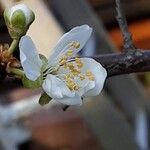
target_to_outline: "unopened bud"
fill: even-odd
[[[16,5],[10,8],[5,9],[4,13],[4,17],[9,33],[11,37],[11,38],[15,39],[19,39],[21,36],[25,35],[29,27],[33,21],[34,21],[35,17],[34,13],[30,8],[23,4],[20,4]]]

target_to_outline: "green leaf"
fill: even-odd
[[[45,55],[39,54],[39,56],[42,61],[42,70],[41,68],[42,72],[44,72],[47,67],[48,63],[48,59],[44,56]]]
[[[36,80],[34,81],[30,80],[24,75],[22,79],[23,86],[26,88],[32,89],[36,89],[42,87],[43,81],[43,77],[41,76]]]
[[[39,103],[42,107],[43,106],[49,103],[52,99],[51,97],[50,97],[44,92],[41,96],[39,100]]]

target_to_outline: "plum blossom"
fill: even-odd
[[[82,105],[82,98],[91,96],[95,96],[99,94],[103,87],[105,79],[106,79],[107,73],[105,69],[102,65],[91,58],[84,58],[86,57],[80,58],[75,55],[81,50],[88,40],[92,32],[92,28],[87,25],[81,25],[83,26],[78,26],[74,28],[67,33],[63,35],[56,45],[51,54],[47,62],[46,66],[43,70],[43,63],[41,59],[35,46],[30,37],[26,36],[22,37],[19,44],[20,52],[20,60],[26,76],[30,80],[35,81],[39,76],[43,76],[43,82],[42,87],[45,93],[55,100],[66,105]]]

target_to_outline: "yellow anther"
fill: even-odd
[[[92,81],[94,80],[94,76],[89,76],[88,79]]]
[[[74,89],[75,91],[79,90],[80,87],[78,85],[74,85]]]
[[[71,73],[75,76],[78,76],[79,73],[77,72],[73,72]]]
[[[87,70],[89,71],[86,71],[86,76],[90,76],[93,75],[91,71]]]
[[[66,84],[68,88],[72,91],[73,90],[73,86],[69,83]]]
[[[60,68],[58,67],[59,68],[55,68],[52,72],[53,76],[54,75],[58,74],[58,72]]]
[[[58,63],[61,65],[62,65],[66,64],[66,60],[63,60]]]
[[[82,74],[80,74],[79,78],[81,79],[79,80],[84,80],[85,78],[86,77]]]
[[[80,43],[78,42],[72,41],[70,44],[70,46],[76,49],[78,49],[80,47]]]
[[[81,62],[81,58],[76,57],[75,60],[76,63],[80,63]]]
[[[68,46],[73,47],[75,42],[73,41],[68,44],[70,45]]]
[[[71,49],[67,51],[67,55],[70,56],[74,55],[73,54],[73,49],[72,51]]]
[[[75,91],[79,89],[79,86],[72,81],[70,81],[68,82],[67,80],[67,84],[66,84],[71,91],[74,90],[75,90]]]
[[[78,86],[72,79],[68,78],[67,80],[66,78],[66,84],[70,90],[78,90],[79,87]]]
[[[66,80],[68,81],[73,79],[74,78],[72,74],[66,74],[65,77]]]
[[[91,71],[87,71],[86,73],[86,77],[87,76],[89,80],[94,80],[94,76],[92,72]]]
[[[81,70],[79,69],[74,69],[73,71],[80,73],[81,73]]]
[[[63,58],[61,59],[67,60],[67,56],[65,55],[61,57]]]
[[[66,81],[69,77],[69,75],[67,73],[64,78]]]
[[[75,69],[71,70],[71,71],[74,76],[78,76],[81,72],[80,70]]]
[[[67,56],[62,56],[59,61],[59,64],[62,65],[66,64],[67,62]]]
[[[76,64],[78,68],[82,68],[83,66],[83,62],[82,64],[81,58],[76,57],[75,60]]]
[[[84,67],[83,66],[83,63],[77,63],[77,67],[80,68]]]
[[[67,66],[70,70],[74,70],[75,67],[74,67],[73,63],[69,62],[68,64],[67,62]]]
[[[74,46],[77,50],[80,46],[80,43],[79,42],[75,42]]]
[[[63,66],[66,70],[67,68],[67,63],[63,64]]]

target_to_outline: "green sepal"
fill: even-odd
[[[7,26],[10,26],[10,22],[9,17],[10,14],[8,8],[6,8],[3,14],[5,22]]]
[[[50,97],[44,92],[41,96],[39,100],[39,103],[42,107],[43,106],[49,103],[52,99],[51,97]]]
[[[40,54],[39,55],[39,56],[42,61],[42,68],[41,69],[43,73],[46,69],[48,64],[48,60],[44,55]]]
[[[43,77],[41,76],[36,80],[34,81],[30,80],[24,75],[22,78],[22,82],[24,87],[27,88],[32,89],[36,89],[42,87],[43,81]]]

